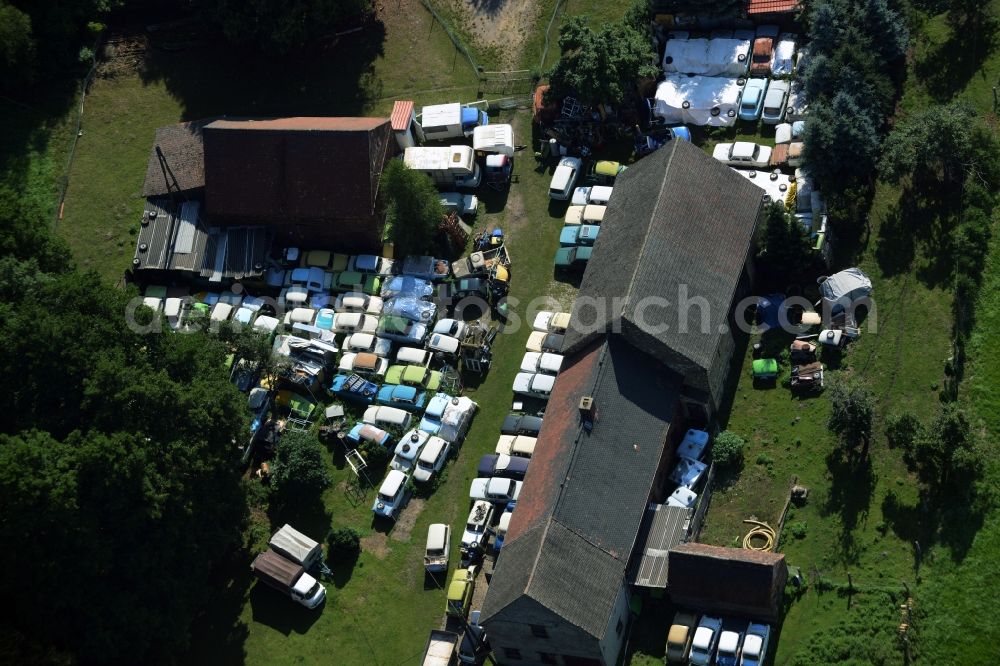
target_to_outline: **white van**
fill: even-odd
[[[442,469],[450,451],[450,444],[440,437],[431,436],[423,447],[417,459],[413,474],[414,482],[428,482],[434,475]]]
[[[457,103],[452,103],[424,106],[421,111],[421,128],[429,141],[471,136],[478,125],[488,125],[489,119],[486,112],[473,107],[467,107]]]
[[[412,418],[411,414],[404,410],[387,406],[372,406],[367,408],[363,416],[363,422],[374,426],[397,428],[405,430],[410,426]]]
[[[391,518],[395,519],[407,502],[410,492],[407,485],[410,476],[399,470],[390,470],[380,487],[372,509],[376,516]]]

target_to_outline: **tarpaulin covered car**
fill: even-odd
[[[679,74],[669,74],[657,87],[655,97],[651,102],[652,113],[670,123],[698,125],[702,126],[725,127],[731,126],[735,123],[742,90],[740,79],[709,76],[690,76]]]
[[[667,40],[664,53],[663,70],[668,76],[672,73],[693,74],[716,77],[737,76],[743,75],[748,71],[751,46],[751,39],[728,39],[724,38],[712,39],[674,39]]]
[[[831,312],[835,314],[847,308],[857,301],[872,295],[872,282],[860,268],[852,267],[825,278],[821,278],[819,287],[822,298],[823,304],[831,308]]]

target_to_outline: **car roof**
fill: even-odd
[[[446,441],[439,437],[435,436],[428,439],[419,456],[420,460],[427,463],[433,463],[437,458],[440,452],[447,443]]]
[[[550,185],[550,189],[562,190],[567,187],[574,172],[575,165],[567,165],[560,162],[553,175],[552,180]]]
[[[389,496],[393,495],[406,480],[406,474],[398,470],[390,470],[386,476],[378,492],[383,495]]]

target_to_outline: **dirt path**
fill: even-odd
[[[409,541],[414,526],[416,521],[426,504],[426,500],[420,499],[412,499],[399,517],[390,534],[392,539],[398,541]]]

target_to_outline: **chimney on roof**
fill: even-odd
[[[588,433],[592,431],[593,426],[597,419],[597,410],[595,402],[591,396],[584,396],[580,398],[578,406],[583,427]]]

